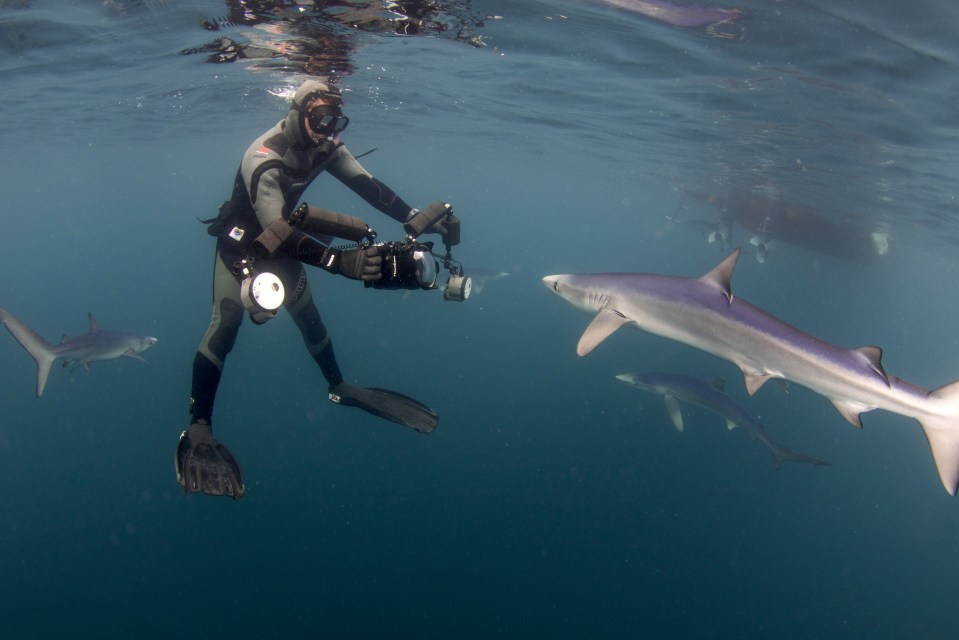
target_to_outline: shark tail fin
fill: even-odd
[[[928,441],[934,461],[945,489],[951,495],[955,496],[959,485],[959,419],[952,417],[938,417],[919,420]],[[945,403],[951,410],[947,412],[954,416],[959,410],[959,380],[930,391],[928,397],[932,401]]]
[[[35,332],[5,310],[0,307],[0,320],[14,337],[35,360],[38,368],[36,393],[38,397],[42,395],[44,389],[54,361],[56,357],[50,344]]]

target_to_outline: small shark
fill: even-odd
[[[466,271],[472,281],[472,295],[481,294],[486,283],[490,282],[509,276],[508,272],[484,268],[471,268]]]
[[[916,419],[925,433],[942,483],[949,495],[955,495],[959,481],[959,380],[930,391],[886,373],[881,363],[882,350],[872,345],[848,350],[833,346],[782,321],[732,294],[730,282],[740,252],[738,248],[710,272],[698,278],[632,273],[553,275],[542,278],[545,285],[576,307],[596,314],[577,345],[577,354],[584,357],[621,326],[628,325],[692,346],[737,365],[744,377],[747,390],[751,396],[770,378],[784,378],[826,397],[849,423],[862,428],[860,414],[878,408]]]
[[[617,375],[616,378],[641,390],[662,395],[669,415],[676,430],[684,432],[684,423],[679,401],[697,405],[724,417],[728,429],[742,427],[771,450],[777,470],[784,461],[796,461],[822,466],[830,466],[830,462],[793,451],[773,441],[766,433],[764,427],[723,391],[724,382],[720,379],[712,383],[696,378],[680,374],[662,372],[650,373],[628,373]]]
[[[36,393],[38,397],[42,395],[53,364],[55,360],[62,359],[64,368],[78,362],[89,372],[89,362],[114,359],[124,356],[132,357],[144,361],[138,354],[155,344],[156,338],[128,333],[100,330],[92,313],[88,314],[89,330],[87,334],[71,339],[64,336],[59,344],[52,345],[4,309],[0,308],[0,321],[35,360],[38,368]]]
[[[469,267],[466,271],[466,275],[470,277],[471,281],[471,296],[475,296],[481,294],[486,284],[487,283],[509,276],[508,272],[485,268]],[[402,299],[405,300],[412,294],[412,290],[403,290]],[[437,288],[445,292],[448,283],[442,283]]]

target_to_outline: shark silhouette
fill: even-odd
[[[156,338],[129,333],[100,330],[92,313],[88,314],[89,333],[73,338],[64,337],[58,345],[52,345],[4,309],[0,308],[0,321],[35,360],[38,368],[36,393],[38,397],[42,395],[53,364],[58,359],[63,360],[65,368],[77,362],[89,371],[89,362],[114,359],[125,356],[143,360],[138,354],[155,344]]]
[[[879,408],[918,420],[926,436],[943,485],[950,495],[955,495],[959,481],[959,380],[930,391],[886,373],[881,362],[882,351],[873,345],[848,350],[833,346],[782,321],[732,294],[730,282],[740,252],[738,248],[710,272],[699,278],[633,273],[553,275],[542,278],[546,286],[576,307],[596,314],[577,345],[577,353],[584,357],[621,326],[627,325],[686,344],[736,364],[743,374],[748,392],[752,395],[770,378],[781,378],[794,382],[828,398],[842,416],[855,427],[862,427],[860,414]]]

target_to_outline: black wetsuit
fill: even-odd
[[[320,147],[312,146],[305,135],[300,103],[303,98],[298,91],[287,117],[255,140],[246,151],[237,174],[231,199],[221,207],[220,213],[209,229],[218,238],[214,268],[212,320],[194,358],[190,411],[194,422],[201,421],[211,424],[214,401],[226,357],[233,348],[244,314],[240,293],[240,280],[233,272],[233,263],[249,251],[254,239],[271,223],[281,217],[288,218],[308,186],[321,172],[328,172],[381,212],[400,222],[407,220],[411,208],[389,188],[366,171],[342,144],[330,142]],[[281,253],[257,264],[261,271],[269,271],[281,278],[287,293],[284,304],[300,330],[307,347],[331,387],[343,381],[328,334],[314,303],[305,270],[300,262]]]

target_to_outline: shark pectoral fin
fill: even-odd
[[[607,307],[600,310],[581,337],[577,347],[577,355],[586,356],[597,346],[621,326],[629,321],[624,315]]]
[[[852,401],[831,399],[832,403],[842,416],[853,426],[862,429],[863,425],[861,421],[860,414],[874,409],[877,407]]]
[[[763,385],[766,381],[774,376],[766,372],[741,367],[741,368],[748,394],[751,396],[755,394]]]
[[[133,358],[145,363],[149,362],[144,359],[144,358],[137,354],[132,352],[127,352],[123,354],[121,354],[127,357]]]
[[[669,395],[664,395],[664,400],[666,408],[674,427],[679,432],[684,432],[684,426],[683,417],[681,411],[680,404],[676,397]]]
[[[88,374],[90,373],[90,369],[89,362],[88,360],[82,360],[82,359],[78,361],[83,367]]]

